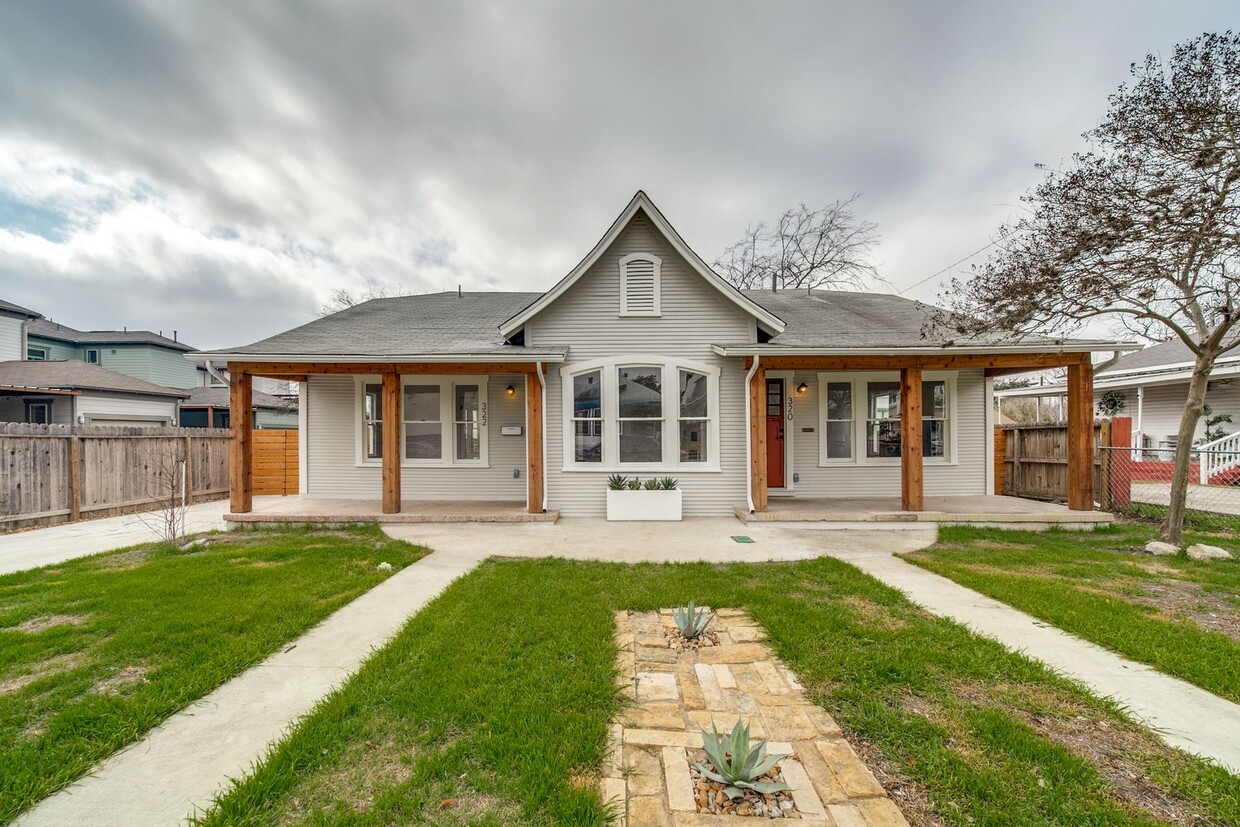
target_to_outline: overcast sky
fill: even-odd
[[[182,340],[203,348],[247,343],[311,319],[334,287],[364,291],[368,284],[402,292],[548,288],[585,254],[637,189],[645,189],[700,255],[711,261],[753,221],[773,218],[793,203],[819,206],[861,191],[858,209],[884,236],[875,258],[882,274],[899,291],[985,246],[1039,176],[1034,163],[1057,164],[1082,146],[1079,134],[1096,123],[1132,61],[1237,21],[1235,2],[1081,3],[567,2],[563,3],[145,2],[11,0],[0,5],[0,296],[75,327],[177,329]],[[965,264],[906,293],[926,300]]]

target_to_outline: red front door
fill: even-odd
[[[766,384],[767,469],[767,488],[783,488],[785,484],[784,419],[784,381],[780,379],[767,379]]]

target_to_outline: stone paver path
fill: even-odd
[[[603,799],[623,802],[621,827],[698,827],[770,823],[766,819],[698,813],[689,766],[702,748],[701,731],[714,725],[729,731],[739,716],[748,724],[754,737],[769,739],[771,752],[791,754],[780,765],[803,824],[849,827],[908,827],[905,818],[846,740],[832,717],[807,699],[795,676],[779,662],[764,642],[764,632],[742,610],[720,609],[709,629],[718,635],[718,645],[681,653],[669,648],[663,629],[673,626],[671,611],[642,613],[620,612],[616,617],[621,692],[632,702],[611,728],[609,752],[602,782]]]
[[[1136,720],[1143,722],[1167,744],[1218,762],[1232,773],[1240,776],[1240,706],[1188,683],[1069,634],[1031,616],[934,573],[911,564],[888,552],[831,550],[829,555],[850,563],[906,595],[911,600],[936,615],[952,619],[1023,654],[1040,661],[1069,678],[1078,681],[1099,696],[1116,699]]]
[[[297,721],[352,674],[376,647],[382,646],[408,619],[455,579],[469,572],[487,557],[485,553],[447,555],[433,553],[401,571],[342,608],[282,650],[175,715],[140,740],[103,761],[92,774],[44,800],[15,821],[21,827],[62,827],[67,824],[97,827],[169,827],[183,823],[193,812],[204,809],[237,778],[243,777]]]

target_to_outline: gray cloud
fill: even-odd
[[[577,261],[637,187],[647,189],[695,248],[710,259],[753,220],[773,217],[794,202],[820,204],[862,190],[861,210],[885,236],[877,257],[889,282],[901,289],[982,246],[1038,176],[1034,162],[1055,162],[1073,152],[1134,59],[1230,21],[1228,4],[924,4],[519,3],[29,3],[0,4],[0,294],[76,326],[175,328],[200,347],[248,341],[303,322],[334,286],[400,285],[409,290],[546,288]],[[933,297],[935,281],[909,293]]]

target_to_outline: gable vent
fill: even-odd
[[[619,261],[621,278],[621,303],[620,314],[626,316],[660,316],[660,281],[661,259],[649,254],[637,253],[623,256]]]

